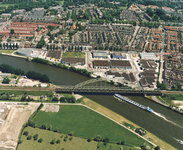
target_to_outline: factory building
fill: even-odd
[[[127,59],[127,55],[126,54],[118,53],[112,53],[111,56],[111,58],[116,59]]]
[[[109,69],[110,67],[110,65],[108,61],[106,60],[94,60],[93,63],[93,68],[96,69]]]
[[[63,64],[67,64],[71,66],[81,65],[85,65],[85,58],[76,58],[68,57],[64,57],[64,59],[63,57],[61,61],[62,63]]]
[[[132,69],[132,67],[129,61],[125,60],[111,60],[110,63],[111,68],[125,69]]]
[[[108,58],[108,51],[94,51],[93,54],[93,58]]]

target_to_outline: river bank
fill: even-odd
[[[110,110],[95,102],[87,98],[84,98],[81,103],[101,113],[111,118],[117,122],[121,124],[127,123],[134,126],[136,128],[141,128],[141,127],[132,122],[120,115]],[[147,131],[146,135],[144,137],[146,140],[154,143],[157,145],[160,145],[161,148],[165,150],[176,150],[176,148],[175,148],[164,141],[160,139],[156,136],[148,131]],[[133,132],[135,131],[130,130]]]

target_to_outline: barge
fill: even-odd
[[[123,96],[118,94],[114,94],[114,97],[121,100],[125,101],[138,107],[151,113],[155,112],[154,111],[154,110],[149,107],[147,107],[138,103],[131,100]]]

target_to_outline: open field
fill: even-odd
[[[12,54],[12,53],[16,51],[17,50],[0,50],[0,53]],[[1,4],[0,3],[0,5],[1,5]]]
[[[104,114],[108,116],[114,120],[120,123],[125,122],[132,125],[136,128],[140,128],[141,127],[137,125],[120,115],[106,108],[91,100],[87,98],[84,98],[82,102],[84,104]],[[152,139],[150,140],[157,145],[159,145],[162,147],[160,148],[166,149],[177,150],[169,144],[158,138],[158,137],[147,131],[146,135],[144,137],[147,139],[148,138]]]
[[[0,2],[0,6],[2,7],[6,7],[7,8],[9,6],[14,6],[16,4],[2,4],[2,2]]]
[[[63,133],[68,134],[73,131],[75,136],[76,136],[88,138],[94,138],[98,135],[99,135],[103,138],[107,137],[111,140],[109,141],[117,142],[122,140],[126,142],[129,145],[140,147],[145,141],[136,135],[117,124],[101,115],[86,108],[82,106],[60,106],[59,112],[57,113],[48,112],[40,111],[33,120],[38,126],[41,126],[44,122],[48,127],[51,123],[53,130],[58,129],[58,131]]]
[[[132,148],[132,147],[128,147],[123,145],[119,145],[110,143],[106,143],[108,144],[106,145],[105,146],[103,142],[99,142],[97,146],[98,146],[97,150],[120,150],[121,147],[123,147],[123,149],[127,150],[131,150]],[[141,148],[135,148],[133,147],[133,150],[141,150]]]
[[[42,95],[53,96],[53,92],[49,91],[20,91],[12,90],[14,91],[10,90],[0,90],[0,94],[4,93],[2,94],[12,93],[16,95],[21,95],[26,93],[28,95],[41,96]]]
[[[63,6],[64,2],[65,1],[59,1],[60,5]]]
[[[183,100],[183,94],[166,94],[162,96],[161,96],[163,100]]]
[[[63,53],[62,57],[74,57],[81,58],[85,58],[85,53],[79,52],[67,52]]]
[[[61,134],[46,130],[39,129],[37,128],[28,127],[23,131],[27,131],[30,133],[28,134],[34,136],[32,135],[38,134],[38,139],[43,138],[43,142],[41,143],[40,143],[36,140],[35,142],[34,139],[28,140],[27,140],[25,135],[22,135],[21,139],[23,142],[18,146],[18,150],[33,150],[31,149],[40,150],[60,150],[63,148],[66,150],[95,150],[97,146],[98,143],[93,141],[89,142],[88,143],[86,139],[75,137],[74,136],[72,140],[69,140],[70,136],[68,136],[68,140],[66,141],[67,142],[63,141],[66,136],[65,134]],[[59,139],[62,141],[58,144],[50,144],[50,143],[54,138],[56,142],[58,138]]]

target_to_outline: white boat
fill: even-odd
[[[182,140],[178,140],[179,143],[182,144],[183,144],[183,141]]]

